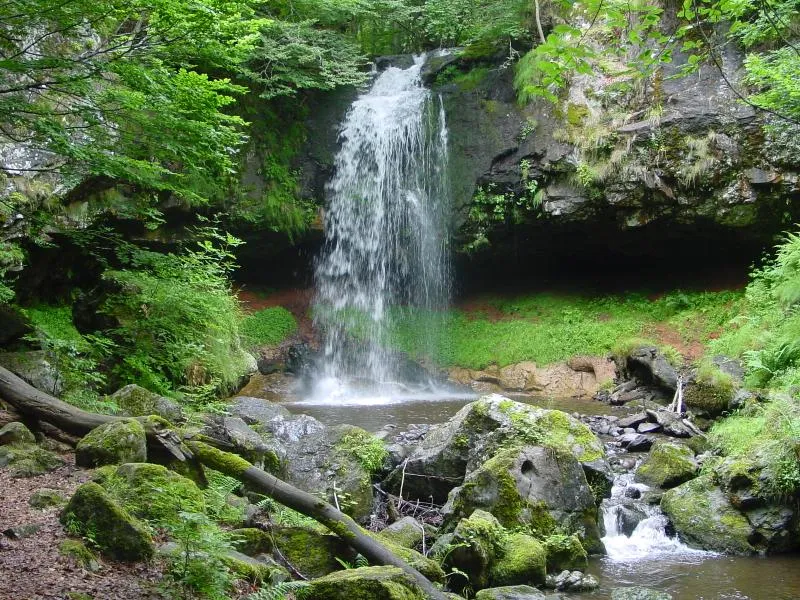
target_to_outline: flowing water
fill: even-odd
[[[328,187],[328,206],[325,217],[326,242],[316,268],[315,326],[324,334],[322,372],[315,394],[318,399],[335,399],[350,396],[359,388],[368,397],[377,385],[383,395],[393,390],[408,393],[401,370],[402,362],[386,343],[396,317],[405,310],[432,311],[446,307],[450,287],[447,248],[447,133],[443,105],[421,84],[420,73],[425,56],[418,56],[410,68],[389,67],[376,78],[371,88],[354,102],[341,128],[341,148],[335,159],[335,174]],[[434,342],[430,329],[415,344],[423,349]]]

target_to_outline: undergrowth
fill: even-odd
[[[253,346],[276,345],[282,342],[297,331],[297,323],[293,315],[283,307],[276,306],[260,310],[243,318],[240,327],[242,337],[246,343]]]
[[[433,358],[439,365],[482,368],[492,363],[502,366],[526,360],[548,365],[581,354],[603,355],[613,352],[628,343],[657,343],[653,336],[653,326],[662,324],[676,331],[684,342],[705,341],[734,317],[742,300],[742,293],[738,291],[706,292],[686,292],[678,291],[653,299],[641,294],[592,298],[569,295],[540,294],[510,298],[491,297],[484,300],[491,313],[455,311],[428,313],[406,309],[395,309],[393,323],[387,342],[418,358],[425,351],[418,345],[424,331],[441,331]],[[669,350],[672,360],[678,362],[681,358],[675,350]]]

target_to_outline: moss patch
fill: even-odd
[[[536,585],[544,583],[547,563],[546,551],[543,545],[531,536],[521,533],[517,533],[508,537],[502,544],[502,556],[492,567],[490,576],[492,584],[497,586],[523,584],[532,584]]]
[[[588,556],[577,535],[566,536],[568,535],[553,534],[547,537],[543,541],[547,556],[547,572],[560,572],[563,570],[585,570],[588,565]]]
[[[636,472],[635,480],[649,485],[666,489],[674,487],[689,480],[695,476],[697,468],[693,453],[688,447],[675,443],[661,443],[652,449],[648,457]]]
[[[379,567],[365,567],[337,572],[310,582],[308,597],[318,600],[425,600],[426,596],[409,575],[395,567],[383,566]]]
[[[12,444],[0,447],[0,467],[9,466],[13,477],[25,478],[37,476],[54,470],[64,465],[64,460],[53,453],[35,444]]]

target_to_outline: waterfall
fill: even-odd
[[[378,75],[368,92],[361,94],[350,108],[340,131],[341,147],[335,159],[335,174],[328,186],[325,219],[325,243],[316,266],[316,290],[314,324],[323,333],[321,393],[330,395],[338,386],[358,380],[385,386],[401,380],[396,353],[388,348],[387,339],[400,312],[405,310],[430,311],[446,306],[449,290],[447,243],[448,186],[447,181],[447,134],[443,104],[422,85],[420,73],[425,57],[419,55],[409,69],[390,67]],[[433,343],[429,334],[417,344]]]
[[[668,520],[657,505],[648,504],[639,498],[650,489],[646,485],[633,482],[633,472],[617,475],[613,485],[610,498],[604,500],[601,508],[605,533],[602,539],[609,559],[613,561],[628,562],[674,558],[691,561],[708,557],[711,553],[690,548],[667,533]]]

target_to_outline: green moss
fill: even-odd
[[[545,579],[547,561],[545,547],[531,536],[519,532],[508,537],[502,545],[502,556],[496,561],[491,570],[491,584],[497,586],[523,584],[543,584]]]
[[[368,535],[383,545],[391,552],[403,560],[422,574],[431,581],[437,583],[444,583],[445,579],[445,574],[440,565],[435,561],[424,556],[415,550],[400,545],[377,534],[368,533]]]
[[[426,596],[410,576],[397,567],[380,566],[382,567],[365,567],[337,572],[310,582],[307,596],[318,600],[425,600]]]
[[[547,556],[547,572],[560,572],[563,570],[585,570],[588,565],[588,557],[586,551],[583,547],[578,536],[573,534],[569,536],[558,534],[547,536],[543,541]]]
[[[695,476],[697,468],[693,453],[688,447],[675,443],[661,443],[652,449],[648,457],[637,470],[635,477],[636,481],[665,489],[677,486],[689,480]]]
[[[515,481],[509,471],[514,459],[519,452],[513,448],[502,451],[483,465],[478,473],[477,479],[472,483],[479,487],[496,484],[497,488],[497,503],[491,507],[491,512],[501,524],[510,527],[518,525],[523,508],[523,503]],[[467,509],[464,514],[468,514],[472,511]]]
[[[716,417],[729,409],[730,403],[736,391],[736,387],[731,376],[719,370],[717,366],[704,361],[698,369],[695,383],[686,387],[684,394],[684,400],[687,407],[712,417]]]
[[[297,323],[292,313],[280,306],[274,306],[257,311],[243,318],[240,327],[240,333],[247,343],[253,346],[276,346],[284,341],[297,331]]]
[[[133,561],[149,559],[154,555],[154,546],[151,538],[145,527],[120,506],[97,483],[89,482],[79,487],[62,513],[61,522],[73,532],[82,535],[91,541],[105,554],[118,560]]]
[[[253,467],[253,465],[241,457],[235,454],[222,451],[202,442],[194,441],[188,444],[191,450],[196,454],[201,462],[216,470],[233,477],[238,478],[248,469]]]
[[[585,106],[569,102],[567,105],[566,116],[567,122],[572,126],[577,127],[581,126],[589,114],[589,109]]]
[[[180,512],[204,513],[205,509],[204,495],[194,482],[160,465],[145,463],[128,463],[117,468],[113,475],[103,477],[101,485],[134,516],[162,525],[178,522]]]
[[[0,467],[8,466],[13,477],[22,478],[34,477],[54,470],[64,465],[64,460],[53,453],[35,444],[14,444],[0,447]]]
[[[96,556],[82,541],[73,539],[65,539],[59,545],[59,553],[63,556],[73,560],[82,567],[94,571],[99,567]]]
[[[66,503],[66,499],[58,490],[47,488],[43,488],[33,493],[27,502],[31,507],[41,509],[62,505]]]
[[[94,429],[81,439],[76,448],[76,464],[85,467],[94,467],[111,464],[119,464],[129,462],[143,462],[147,460],[145,429],[137,419],[126,419],[103,424]]]
[[[282,527],[273,529],[272,536],[274,545],[292,566],[305,576],[312,578],[321,577],[329,573],[340,570],[342,566],[336,559],[340,558],[347,561],[351,561],[356,557],[349,545],[336,536],[321,533],[317,531],[300,527]]]
[[[539,538],[544,538],[557,532],[560,530],[559,524],[552,515],[544,501],[534,503],[529,503],[526,507],[526,528]]]
[[[272,551],[273,545],[272,539],[268,533],[256,528],[241,528],[230,531],[235,549],[247,555],[252,556],[263,553],[268,553]]]
[[[336,444],[336,450],[344,453],[356,460],[367,473],[372,474],[381,470],[388,455],[384,442],[373,435],[362,429],[353,427],[351,431],[343,436]]]

